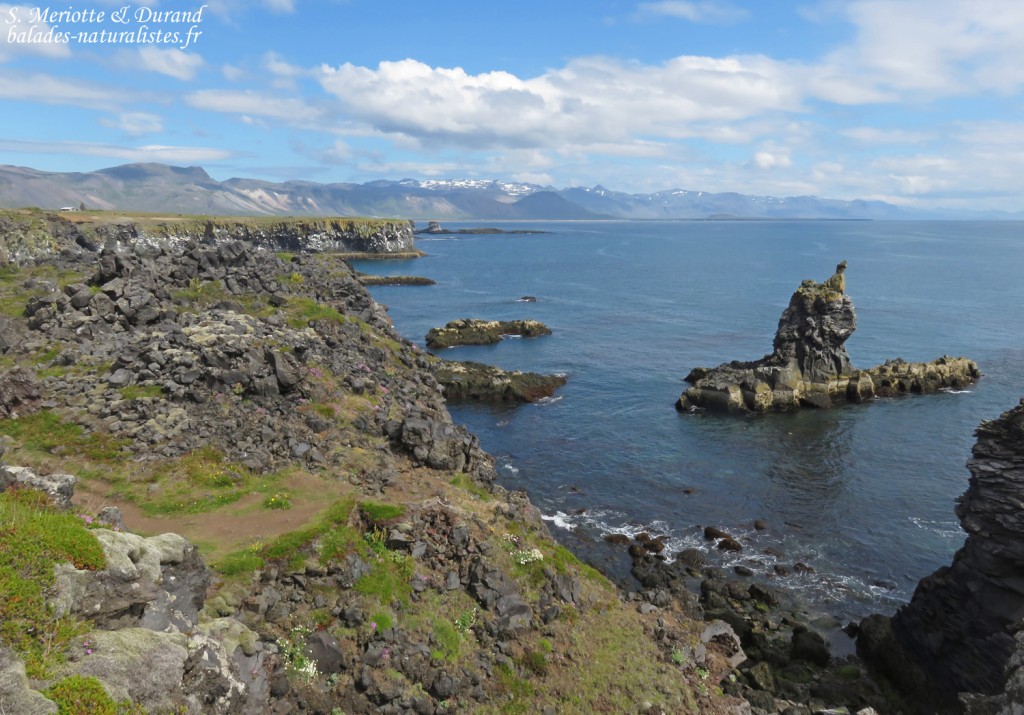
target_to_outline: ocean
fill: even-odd
[[[890,613],[908,600],[920,578],[949,562],[965,536],[952,510],[968,483],[967,461],[977,425],[1015,405],[1024,393],[1024,222],[687,221],[601,221],[445,224],[446,228],[489,226],[546,233],[420,237],[418,246],[429,255],[408,261],[356,262],[365,273],[423,275],[438,281],[435,287],[372,287],[374,298],[388,306],[398,331],[422,346],[426,330],[460,317],[540,320],[552,328],[553,336],[442,350],[442,357],[569,376],[554,398],[522,407],[451,406],[454,419],[467,425],[497,459],[501,485],[526,490],[545,516],[553,535],[590,563],[628,584],[630,560],[625,551],[602,540],[607,533],[667,535],[670,553],[693,547],[706,551],[709,564],[730,568],[743,563],[758,577],[793,595],[810,612],[845,622],[872,613]],[[827,410],[745,417],[679,414],[673,408],[690,368],[758,358],[769,352],[780,314],[803,279],[825,280],[840,260],[848,260],[847,293],[854,302],[859,326],[846,345],[854,366],[871,367],[891,357],[924,362],[945,354],[975,358],[985,376],[969,390],[885,400]],[[716,553],[701,536],[708,524],[740,537],[745,550],[735,554]],[[811,566],[812,572],[779,576],[774,567]]]

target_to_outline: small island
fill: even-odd
[[[444,387],[444,394],[447,402],[479,402],[532,403],[552,396],[555,390],[567,383],[564,375],[545,375],[531,372],[507,371],[497,367],[470,361],[461,362],[442,360],[434,368],[435,377]]]
[[[469,318],[451,321],[442,328],[432,328],[425,336],[427,348],[437,349],[465,345],[484,345],[497,344],[505,335],[514,335],[524,337],[535,337],[551,334],[552,330],[542,323],[532,320],[490,321]]]
[[[862,402],[877,397],[888,397],[911,393],[927,393],[946,388],[963,388],[982,376],[976,363],[966,358],[944,356],[928,363],[915,363],[896,359],[866,370],[853,369],[844,344],[856,328],[856,315],[852,301],[846,293],[845,264],[844,260],[837,266],[835,274],[820,284],[806,279],[792,296],[780,319],[773,345],[773,352],[756,361],[748,362],[733,361],[714,368],[694,368],[685,379],[693,386],[685,390],[675,405],[679,411],[698,411],[706,409],[730,412],[760,412],[789,410],[805,407],[825,408],[841,402]]]
[[[550,233],[547,231],[532,229],[518,229],[508,230],[495,227],[479,227],[449,230],[443,228],[439,222],[435,221],[430,221],[425,229],[416,230],[414,234],[441,235],[521,235]]]

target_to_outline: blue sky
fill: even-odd
[[[142,160],[203,167],[215,178],[243,177],[338,182],[409,178],[500,178],[563,186],[594,186],[641,193],[673,188],[760,194],[880,199],[906,206],[1024,210],[1024,4],[1016,0],[722,0],[521,0],[515,3],[450,0],[196,0],[83,0],[39,5],[0,3],[0,162],[55,171],[85,171]]]

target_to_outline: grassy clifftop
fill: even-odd
[[[111,239],[127,245],[136,242],[163,243],[179,243],[186,240],[222,241],[239,240],[273,250],[333,251],[376,254],[401,254],[415,251],[412,224],[402,220],[356,217],[237,217],[98,211],[72,211],[55,213],[32,208],[0,210],[0,264],[10,261],[22,262],[58,252],[65,247],[102,246]]]

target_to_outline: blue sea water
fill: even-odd
[[[369,273],[426,275],[439,283],[432,287],[373,287],[402,333],[422,346],[426,330],[460,317],[537,319],[551,326],[554,335],[536,339],[506,339],[496,346],[455,348],[443,352],[444,358],[477,360],[512,369],[567,373],[569,380],[552,401],[516,407],[455,406],[451,413],[480,437],[483,447],[497,457],[503,486],[525,489],[546,516],[553,534],[595,565],[626,580],[630,562],[624,551],[601,540],[606,532],[666,534],[673,552],[692,546],[708,551],[709,563],[730,567],[740,563],[803,601],[809,610],[845,621],[874,612],[891,613],[911,595],[918,580],[949,561],[965,537],[952,510],[970,477],[966,467],[976,425],[1016,405],[1024,391],[1024,222],[644,222],[493,223],[500,228],[544,230],[543,234],[422,237],[417,243],[429,256],[408,261],[359,263],[356,267]],[[947,353],[977,359],[985,377],[968,391],[885,400],[831,410],[748,417],[679,414],[672,408],[690,368],[758,358],[770,351],[779,316],[802,279],[825,280],[843,258],[848,261],[847,290],[857,308],[858,328],[846,345],[855,366],[868,367],[896,357],[923,362]],[[745,541],[743,553],[724,555],[709,549],[701,534],[705,525],[719,526]],[[777,576],[774,565],[810,565],[814,573]],[[756,532],[754,520],[763,519],[769,528]],[[537,296],[536,304],[516,301],[524,295]]]

